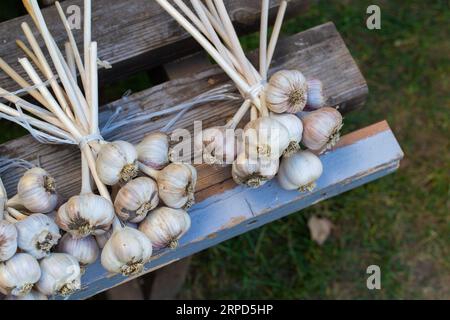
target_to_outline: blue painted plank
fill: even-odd
[[[238,186],[231,190],[212,196],[193,207],[190,213],[192,220],[192,228],[181,241],[177,250],[166,250],[157,254],[146,267],[145,273],[149,272],[218,244],[224,241],[254,229],[321,201],[355,188],[394,172],[399,166],[400,161],[403,157],[403,153],[395,137],[385,122],[368,128],[364,129],[348,138],[344,137],[342,145],[335,150],[321,157],[324,164],[324,175],[319,179],[317,187],[312,193],[287,192],[281,189],[276,181],[272,181],[260,189],[253,190]],[[108,274],[98,262],[88,268],[83,278],[83,287],[81,291],[74,294],[70,299],[84,299],[130,280],[118,275],[113,276]]]

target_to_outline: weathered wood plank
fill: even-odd
[[[309,77],[316,77],[324,81],[326,94],[331,104],[345,105],[344,111],[361,105],[367,94],[367,86],[365,81],[339,34],[331,22],[281,40],[274,66],[276,68],[299,68]],[[209,69],[185,78],[174,80],[133,95],[126,101],[117,101],[101,108],[101,118],[103,123],[120,105],[124,110],[120,118],[143,111],[150,112],[191,99],[199,94],[228,82],[228,78],[215,66],[211,66]],[[40,145],[30,135],[7,143],[0,146],[0,155],[20,158],[35,162],[39,159],[41,165],[55,177],[58,183],[58,188],[63,197],[68,197],[80,191],[80,168],[79,151],[74,147],[47,145]],[[232,115],[240,104],[240,101],[226,101],[201,106],[187,113],[184,119],[178,123],[178,127],[192,129],[193,120],[202,120],[204,128],[216,125],[223,125]],[[113,139],[118,138],[135,143],[141,140],[145,134],[157,130],[165,125],[170,117],[126,127],[108,138]],[[199,170],[199,179],[198,192],[229,179],[229,169],[220,169],[202,166]],[[2,177],[9,194],[14,193],[21,172],[12,172]]]
[[[324,173],[317,183],[317,188],[311,193],[288,192],[281,189],[275,180],[256,190],[239,187],[210,197],[194,206],[191,211],[192,226],[189,232],[181,239],[179,247],[175,250],[164,250],[156,254],[153,259],[146,267],[145,272],[150,272],[184,258],[229,239],[254,229],[321,201],[342,193],[382,177],[395,171],[399,166],[400,161],[403,157],[403,153],[398,143],[386,122],[382,122],[343,137],[336,149],[331,152],[321,156],[324,166]],[[83,299],[130,280],[119,275],[111,276],[97,263],[89,267],[83,279],[83,289],[71,297],[71,299]]]
[[[99,81],[105,81],[123,77],[144,69],[148,69],[172,61],[177,58],[201,50],[193,40],[155,1],[141,0],[114,1],[106,0],[92,1],[92,38],[99,43],[99,57],[114,64],[114,68],[101,73]],[[14,40],[19,39],[25,41],[20,25],[25,21],[32,25],[31,19],[27,16],[23,16],[0,24],[0,56],[24,76],[24,73],[16,60],[23,55],[17,47]],[[226,4],[238,31],[243,34],[255,31],[259,29],[260,0],[241,1],[237,0],[227,0]],[[43,9],[44,17],[55,40],[62,49],[66,39],[65,31],[54,6]],[[307,0],[292,0],[289,5],[288,16],[293,16],[303,11],[308,2]],[[0,85],[7,90],[17,90],[17,85],[2,72],[0,72]],[[270,7],[270,17],[273,22],[279,4],[279,0],[272,0]],[[83,8],[83,0],[67,0],[62,3],[64,10],[73,4]],[[78,44],[82,46],[82,30],[75,30],[75,36]]]

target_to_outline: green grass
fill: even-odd
[[[448,25],[450,10],[447,1],[319,1],[300,17],[287,22],[284,28],[285,34],[293,34],[328,21],[334,22],[369,83],[370,93],[367,105],[359,111],[346,116],[346,133],[387,118],[405,152],[406,156],[398,173],[352,191],[205,251],[195,256],[187,282],[179,297],[186,298],[232,298],[323,299],[450,298],[450,236],[449,166],[450,109],[450,37]],[[321,247],[310,240],[307,225],[308,218],[313,214],[328,217],[335,226],[329,240]],[[382,272],[382,290],[374,292],[366,289],[366,267],[373,264],[380,265]],[[371,31],[365,27],[366,9],[369,4],[378,4],[382,11],[382,29]],[[9,125],[5,128],[2,121],[1,140],[5,141],[22,133]],[[107,95],[120,97],[126,87],[140,86],[131,84],[119,84],[116,90],[107,89]],[[254,48],[257,41],[256,35],[244,38],[247,48]],[[16,12],[3,10],[3,0],[0,19],[14,17]]]

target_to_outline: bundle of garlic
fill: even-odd
[[[61,241],[57,251],[70,255],[70,260],[49,251],[57,244],[56,228],[41,215],[34,215],[27,219],[22,209],[46,213],[56,209],[57,198],[53,191],[53,180],[39,168],[29,173],[29,183],[24,183],[17,196],[9,201],[8,219],[25,229],[34,223],[47,224],[49,237],[32,237],[39,242],[38,250],[26,249],[39,258],[44,258],[41,267],[44,272],[51,272],[50,263],[71,264],[75,261],[83,267],[96,259],[99,254],[99,246],[103,247],[101,261],[104,268],[113,273],[121,273],[126,276],[134,275],[142,271],[145,264],[150,260],[153,246],[149,238],[140,231],[123,225],[126,221],[137,223],[143,221],[161,203],[173,209],[187,209],[193,204],[197,174],[195,168],[187,164],[170,163],[168,136],[163,132],[150,134],[137,147],[125,141],[106,142],[99,131],[98,106],[97,43],[91,41],[91,0],[84,0],[84,61],[79,51],[61,5],[56,1],[56,6],[68,36],[65,59],[52,37],[36,0],[22,0],[43,39],[50,58],[48,62],[27,22],[22,24],[22,28],[31,48],[27,48],[24,43],[19,43],[36,67],[26,57],[18,60],[31,80],[31,85],[0,58],[0,67],[23,88],[19,91],[9,92],[0,88],[0,95],[17,108],[0,103],[0,117],[14,122],[26,128],[39,142],[78,145],[81,151],[82,185],[80,194],[73,197],[57,209],[55,220],[57,226],[67,233]],[[39,285],[45,294],[61,294],[68,295],[78,288],[79,266],[74,271],[74,278],[64,273],[46,274],[45,280],[55,283]],[[169,128],[193,103],[210,101],[218,95],[224,97],[223,93],[211,92],[211,94],[181,106],[173,107],[170,112],[180,111],[177,117],[165,127]],[[41,106],[21,99],[18,94],[28,92]],[[108,190],[108,186],[120,188],[114,202]],[[30,190],[30,184],[40,183],[42,188]],[[100,195],[95,194],[91,184],[93,180]],[[151,177],[139,177],[139,169]],[[42,80],[35,67],[39,69],[46,79]],[[189,228],[183,225],[184,232],[178,235],[177,240]],[[101,238],[97,245],[93,237]],[[81,80],[81,87],[78,82],[78,73]],[[169,238],[174,239],[175,235],[169,234]]]
[[[208,0],[204,3],[199,0],[190,0],[193,10],[182,0],[174,0],[176,7],[167,0],[156,0],[159,4],[195,38],[234,82],[245,100],[231,121],[224,126],[207,129],[195,138],[196,151],[203,153],[204,161],[211,164],[232,164],[232,176],[237,183],[256,188],[263,185],[278,174],[281,186],[287,189],[311,190],[316,180],[321,176],[323,168],[320,160],[316,154],[328,150],[338,141],[343,118],[335,108],[324,108],[326,104],[322,82],[315,79],[308,80],[299,70],[282,70],[277,72],[267,81],[268,72],[277,44],[287,7],[288,0],[282,0],[271,37],[268,42],[268,28],[269,0],[262,0],[260,42],[259,71],[254,67],[245,55],[224,3],[223,0]],[[245,125],[242,136],[237,139],[235,129],[249,110],[252,120]],[[301,150],[301,143],[313,152]],[[302,114],[301,120],[297,114]]]

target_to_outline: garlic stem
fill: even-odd
[[[19,118],[23,117],[31,126],[36,127],[60,138],[71,141],[73,140],[73,137],[66,132],[57,127],[56,127],[51,124],[39,120],[27,115],[22,115],[16,110],[1,103],[0,104],[0,114],[2,113],[12,117]]]
[[[62,21],[69,39],[69,41],[71,45],[75,60],[80,76],[83,86],[83,88],[86,88],[86,77],[85,68],[81,59],[80,53],[76,44],[75,38],[74,37],[70,26],[66,17],[63,9],[58,1],[56,1],[55,4],[56,7],[60,17]]]
[[[98,119],[99,115],[98,108],[98,69],[96,61],[97,61],[97,42],[91,42],[89,50],[90,58],[91,62],[89,66],[89,84],[91,89],[90,104],[91,109],[90,124],[90,133],[93,134],[99,133],[99,128]]]
[[[232,50],[240,63],[244,71],[244,75],[248,82],[248,83],[255,84],[260,81],[252,72],[247,62],[248,60],[244,52],[240,43],[236,32],[234,28],[226,8],[224,4],[223,0],[214,0],[217,9],[220,16],[225,29],[230,39],[232,46]],[[248,90],[244,91],[248,93]]]
[[[269,0],[262,0],[261,17],[260,40],[260,74],[263,80],[267,80],[267,38],[268,26],[269,4]]]
[[[8,214],[17,221],[20,221],[25,219],[29,217],[28,216],[24,214],[23,214],[16,209],[11,207],[8,207],[7,210]]]
[[[65,50],[67,62],[68,65],[72,75],[72,77],[76,78],[77,76],[76,66],[75,59],[71,46],[69,42],[66,42],[65,45]]]
[[[82,180],[81,194],[83,194],[92,193],[91,178],[90,171],[88,163],[84,154],[82,154],[81,157],[81,167],[82,175],[81,182]]]
[[[37,57],[27,46],[22,40],[17,39],[16,41],[16,45],[25,53],[25,55],[29,57],[32,61],[38,68],[42,73],[44,73],[43,69],[44,70],[42,65]]]
[[[1,69],[22,88],[28,88],[32,86],[13,69],[12,69],[10,65],[5,62],[1,57],[0,59],[0,69]],[[37,91],[37,90],[33,89],[28,91],[28,93],[40,103],[48,108],[48,104],[44,97]]]
[[[88,70],[91,68],[91,65],[97,64],[97,60],[91,61],[90,49],[91,43],[91,18],[92,14],[91,9],[91,0],[84,0],[84,14],[83,21],[84,19],[83,34],[84,58],[84,63],[86,74],[90,74]],[[85,88],[86,100],[89,101],[93,98],[91,96],[92,92],[92,89],[90,81],[90,76],[87,76],[86,79]]]
[[[244,102],[236,113],[231,121],[227,124],[227,128],[234,129],[235,129],[242,119],[247,113],[251,105],[251,100],[248,99],[244,101]]]
[[[279,6],[279,8],[275,23],[269,44],[268,48],[267,59],[267,69],[269,69],[272,61],[276,46],[278,41],[282,26],[287,7],[287,0],[282,0]]]
[[[54,74],[46,59],[46,58],[35,37],[27,23],[22,23],[21,25],[22,29],[36,56],[39,61],[42,68],[42,72],[47,79],[47,80],[51,80],[50,84],[62,109],[63,109],[70,119],[74,120],[74,116],[66,100],[62,90],[55,78]]]
[[[203,35],[190,23],[186,19],[166,0],[156,0],[168,13],[196,39],[221,67],[227,74],[236,84],[242,92],[249,92],[250,87],[241,76],[234,71],[219,53]]]
[[[145,174],[149,176],[155,180],[158,181],[159,171],[148,166],[140,162],[138,162],[139,170],[140,170]]]
[[[61,122],[48,111],[40,107],[30,103],[18,97],[12,93],[1,88],[0,89],[0,96],[4,97],[8,101],[16,105],[16,107],[18,103],[21,109],[25,110],[38,117],[62,129],[64,128]]]

